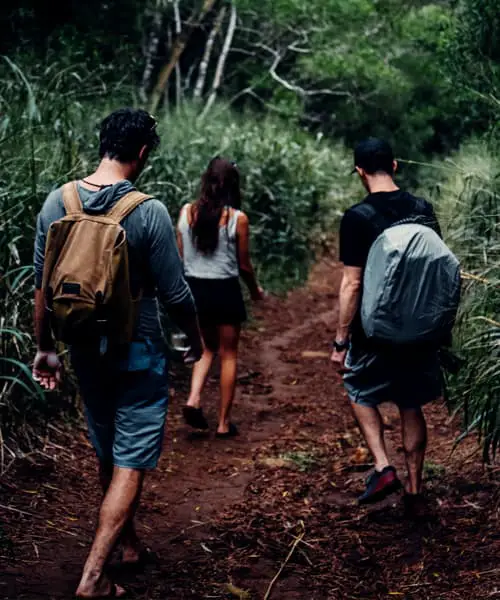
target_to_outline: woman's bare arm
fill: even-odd
[[[237,235],[239,271],[242,278],[248,287],[253,300],[260,300],[263,295],[263,291],[258,285],[250,255],[250,243],[249,220],[246,214],[240,213],[238,217],[237,226]]]
[[[182,236],[179,230],[179,228],[177,228],[176,237],[180,258],[183,259],[183,245]]]

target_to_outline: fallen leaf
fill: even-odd
[[[358,446],[355,451],[351,456],[350,459],[351,463],[358,464],[362,464],[366,463],[369,457],[369,453],[368,449],[364,447]]]
[[[226,591],[234,597],[238,598],[240,600],[250,600],[251,598],[250,593],[247,591],[242,589],[235,586],[231,583],[228,583],[224,585]]]
[[[347,432],[340,436],[340,439],[346,442],[347,444],[352,446],[353,444],[353,437],[351,433]]]

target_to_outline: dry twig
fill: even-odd
[[[268,587],[265,595],[263,600],[267,600],[270,598],[273,587],[276,582],[279,578],[283,570],[289,561],[294,552],[298,545],[302,540],[305,535],[305,530],[303,521],[300,521],[302,532],[296,537],[288,554],[285,560],[278,571],[275,576],[270,583]]]

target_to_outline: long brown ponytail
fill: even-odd
[[[212,254],[217,248],[219,237],[219,224],[224,207],[228,206],[238,209],[241,204],[240,177],[235,163],[216,156],[209,164],[202,177],[200,196],[194,206],[192,234],[196,248],[204,254]]]

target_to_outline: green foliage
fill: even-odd
[[[311,452],[301,451],[291,451],[279,455],[279,458],[283,460],[291,463],[295,465],[298,470],[302,472],[307,472],[312,470],[316,466],[318,462],[318,458],[315,454]]]
[[[463,137],[488,128],[494,121],[492,110],[498,111],[498,45],[499,13],[496,0],[462,0],[458,1],[394,0],[265,0],[260,2],[233,0],[238,12],[238,22],[218,91],[241,112],[244,108],[279,114],[316,132],[347,140],[349,145],[370,134],[388,138],[394,144],[399,156],[416,158],[456,148]],[[124,2],[93,0],[83,3],[57,1],[50,19],[34,0],[23,0],[16,5],[10,0],[0,10],[0,15],[8,26],[1,42],[9,56],[16,56],[19,47],[30,47],[30,60],[43,63],[50,69],[54,63],[73,71],[77,64],[104,77],[109,87],[125,80],[145,101],[174,48],[176,25],[174,3],[163,0],[128,0]],[[209,37],[223,3],[219,0],[197,29],[185,38],[186,47],[165,89],[164,102],[180,104],[192,97]],[[200,108],[210,91],[228,27],[227,10],[209,62]],[[200,14],[202,0],[184,0],[178,4],[184,33],[190,30],[186,23]]]
[[[464,416],[465,431],[478,431],[483,442],[485,460],[496,453],[500,440],[500,195],[500,163],[496,149],[480,142],[470,142],[458,153],[427,175],[439,181],[428,192],[438,208],[446,239],[462,261],[462,267],[466,271],[461,315],[457,329],[457,344],[467,364],[458,375],[451,380],[451,400]]]
[[[312,2],[273,2],[273,19],[266,18],[270,3],[237,2],[250,24],[250,33],[242,32],[238,44],[258,47],[259,63],[253,56],[240,62],[236,69],[258,69],[258,75],[252,81],[253,91],[266,100],[266,107],[284,112],[281,91],[285,85],[304,101],[301,106],[291,106],[312,130],[318,129],[330,135],[344,138],[351,144],[367,135],[379,135],[393,142],[399,155],[415,157],[431,151],[441,151],[455,144],[460,134],[455,116],[454,90],[449,80],[442,74],[441,63],[444,42],[451,26],[452,14],[446,3],[383,1],[379,2],[330,0],[326,2],[316,0]],[[262,66],[269,68],[268,77],[262,77]]]
[[[497,0],[460,0],[455,11],[453,26],[445,40],[445,71],[452,79],[457,92],[457,109],[461,112],[464,122],[461,130],[479,132],[496,129],[500,110],[500,13]]]

